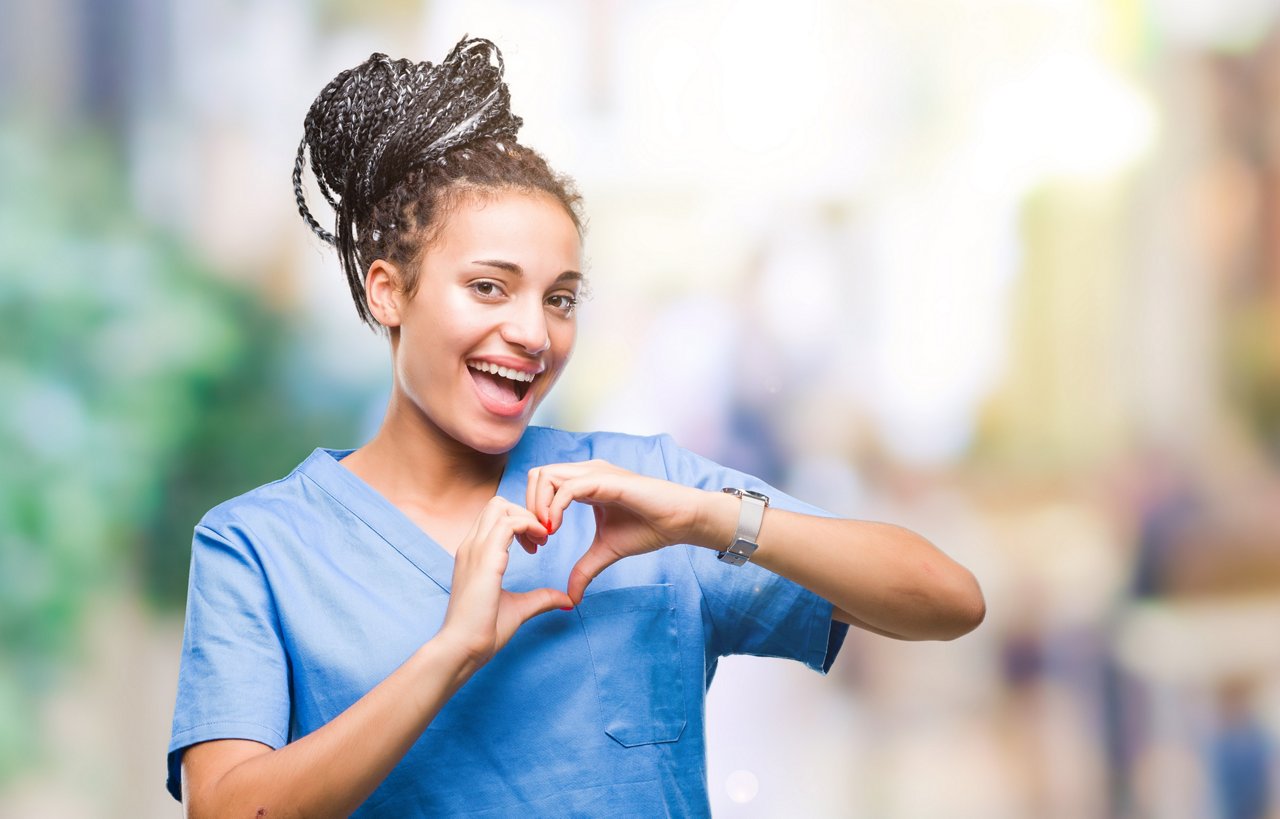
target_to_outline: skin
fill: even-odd
[[[530,470],[525,507],[495,496],[506,458],[569,359],[577,330],[571,304],[580,287],[581,248],[574,222],[557,202],[541,192],[493,191],[463,200],[419,262],[417,288],[408,292],[395,265],[381,260],[370,265],[365,284],[372,313],[389,331],[395,381],[386,417],[375,438],[341,462],[403,511],[455,557],[451,598],[442,629],[384,681],[321,729],[278,750],[246,740],[216,740],[189,747],[183,758],[184,803],[188,816],[347,816],[373,792],[457,689],[504,646],[523,623],[544,611],[576,605],[593,578],[615,561],[680,543],[721,550],[733,539],[740,500],[636,474],[603,461],[547,465]],[[888,524],[814,517],[767,509],[754,561],[832,601],[834,619],[898,639],[952,639],[978,626],[986,611],[981,592],[972,575],[918,535]],[[513,593],[500,589],[513,541],[533,554],[560,525],[569,503],[592,505],[598,534],[567,577],[566,588]],[[480,396],[467,362],[486,360],[538,372],[521,407],[498,412]]]

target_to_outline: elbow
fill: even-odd
[[[970,572],[957,564],[951,564],[944,570],[935,565],[930,573],[931,581],[914,587],[909,596],[914,600],[912,607],[916,615],[911,626],[894,633],[901,639],[924,641],[950,641],[970,633],[982,623],[986,615],[985,599],[976,580]]]
[[[902,618],[895,624],[882,625],[870,630],[895,639],[913,641],[949,641],[970,633],[982,623],[986,615],[986,603],[980,588],[971,573],[956,565],[954,573],[949,573],[945,579],[937,578],[929,584],[913,587],[903,595],[903,602],[910,601],[902,611]],[[843,620],[867,627],[864,623],[854,620]]]
[[[940,635],[935,639],[952,640],[972,632],[983,622],[986,616],[986,605],[984,596],[978,583],[968,570],[958,567],[957,576],[951,584],[945,596],[947,600]]]

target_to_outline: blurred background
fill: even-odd
[[[1280,817],[1280,3],[1273,0],[790,0],[781,4],[712,0],[199,0],[7,0],[0,11],[0,817],[179,817],[163,786],[192,525],[209,506],[286,473],[316,446],[356,447],[378,424],[390,377],[385,343],[358,323],[335,260],[298,219],[288,178],[307,106],[327,80],[376,51],[438,61],[465,32],[494,39],[503,49],[523,139],[577,179],[586,197],[592,299],[583,307],[577,356],[540,420],[561,427],[673,433],[682,444],[841,514],[897,522],[921,532],[978,574],[989,601],[986,624],[958,642],[909,644],[853,633],[828,679],[787,663],[744,658],[725,663],[710,696],[710,789],[717,816],[968,817]]]

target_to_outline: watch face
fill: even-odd
[[[741,494],[760,500],[767,506],[769,502],[769,497],[761,493],[750,490],[741,490]]]

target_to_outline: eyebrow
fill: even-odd
[[[523,269],[516,263],[504,260],[488,259],[483,259],[479,260],[473,260],[473,264],[497,268],[521,277],[524,275]],[[585,278],[580,272],[572,270],[566,270],[557,277],[556,282],[574,280],[580,281]]]

